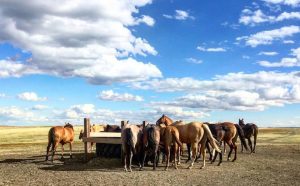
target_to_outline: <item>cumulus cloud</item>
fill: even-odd
[[[84,104],[80,105],[74,105],[67,109],[63,112],[59,114],[61,118],[76,119],[81,119],[85,117],[90,117],[96,110],[95,111],[95,106],[92,104]]]
[[[300,4],[300,0],[262,0],[265,2],[271,4],[286,5],[294,7],[298,7]]]
[[[19,99],[27,101],[46,101],[47,99],[47,97],[40,97],[34,92],[24,92],[17,95],[18,100]]]
[[[0,70],[0,77],[19,77],[24,75],[41,73],[58,76],[71,77],[75,76],[85,78],[91,82],[99,84],[104,84],[122,81],[122,82],[133,81],[161,76],[160,70],[154,65],[150,63],[146,64],[129,56],[141,55],[144,56],[157,54],[155,48],[144,38],[134,36],[129,27],[143,23],[150,26],[155,25],[155,20],[149,16],[145,15],[138,15],[139,8],[151,3],[151,0],[137,1],[123,1],[113,0],[109,2],[99,1],[94,0],[87,3],[82,0],[74,2],[64,0],[57,2],[48,2],[32,1],[28,2],[10,1],[0,1],[0,24],[1,28],[0,33],[0,41],[9,43],[32,54],[30,60],[20,62],[16,61],[1,61]],[[135,69],[133,74],[127,69],[128,64]],[[93,70],[98,69],[97,74]]]
[[[286,20],[295,19],[300,19],[300,12],[284,12],[280,14],[277,16],[270,16],[266,15],[259,9],[255,11],[253,11],[249,9],[244,9],[241,14],[241,16],[239,19],[239,23],[246,25],[252,26],[256,26],[258,24],[266,22],[271,23],[278,22]]]
[[[278,29],[271,30],[258,32],[258,33],[250,35],[251,36],[244,36],[236,38],[237,41],[245,41],[245,44],[252,47],[256,47],[259,45],[269,45],[273,43],[271,42],[278,40],[282,40],[286,38],[286,37],[290,37],[300,32],[300,27],[292,25],[293,26],[285,26]]]
[[[127,102],[130,101],[143,101],[143,98],[140,96],[134,95],[127,93],[122,93],[124,94],[117,93],[112,90],[106,90],[104,91],[103,91],[99,93],[98,98],[102,100],[113,101]]]
[[[175,14],[173,15],[163,14],[164,17],[168,19],[184,20],[191,19],[196,19],[192,16],[190,16],[188,12],[183,10],[175,10]]]
[[[2,93],[0,93],[0,98],[5,98],[6,96],[6,94]]]
[[[258,64],[265,67],[296,67],[300,66],[300,46],[299,48],[293,49],[291,49],[291,55],[294,57],[286,57],[281,59],[280,62],[275,62],[263,61],[259,61]]]
[[[216,110],[220,109],[227,110],[263,110],[271,106],[282,106],[286,104],[296,103],[300,102],[298,89],[300,82],[300,72],[281,73],[277,72],[268,72],[262,71],[253,74],[237,73],[230,73],[226,75],[217,75],[211,80],[198,80],[191,78],[177,78],[157,79],[144,82],[135,83],[131,86],[138,89],[151,89],[160,92],[173,92],[177,91],[188,92],[189,94],[168,102],[157,102],[156,105],[160,105],[184,107],[191,108],[198,108],[212,110]]]
[[[224,48],[219,47],[213,48],[206,48],[202,46],[197,46],[197,50],[207,52],[224,52],[227,50]]]

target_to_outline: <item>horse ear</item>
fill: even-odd
[[[145,128],[147,124],[146,125],[146,121],[143,121],[142,127],[143,126]]]
[[[162,116],[163,117],[165,117],[164,113]]]

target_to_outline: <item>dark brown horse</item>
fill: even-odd
[[[121,132],[121,127],[118,125],[108,125],[106,126],[104,131],[107,132]]]
[[[144,166],[146,159],[147,156],[153,158],[153,170],[155,170],[158,164],[159,158],[159,152],[160,134],[160,128],[154,124],[150,124],[143,126],[143,159],[142,166],[140,170],[142,170]]]
[[[70,158],[72,158],[72,147],[74,139],[74,130],[72,125],[68,123],[63,127],[61,126],[57,126],[53,127],[49,130],[48,137],[48,143],[46,157],[46,161],[48,160],[49,154],[49,150],[52,145],[52,162],[54,161],[54,157],[55,155],[56,149],[59,143],[62,145],[62,157],[63,159],[64,145],[64,144],[69,143],[70,145]]]
[[[241,142],[244,147],[248,150],[248,148],[246,144],[245,137],[242,128],[238,125],[228,122],[222,122],[224,123],[210,124],[208,125],[213,135],[219,142],[220,143],[223,141],[225,147],[225,144],[228,144],[230,148],[230,152],[229,152],[227,160],[230,160],[230,157],[233,150],[235,151],[234,159],[231,161],[235,161],[237,158],[237,145],[235,144],[237,140],[237,137],[240,137]],[[215,154],[215,156],[212,162],[214,162],[217,154]],[[211,153],[210,156],[211,157],[212,157]],[[210,149],[209,152],[210,154]]]
[[[249,153],[255,153],[256,148],[256,144],[258,132],[258,128],[256,124],[252,123],[250,123],[244,124],[244,119],[239,119],[239,127],[240,125],[243,129],[245,136],[245,138],[247,138],[249,146],[250,146],[251,152]],[[252,135],[254,138],[254,144],[252,147],[252,143],[251,139]],[[242,148],[242,153],[243,151],[243,146]]]

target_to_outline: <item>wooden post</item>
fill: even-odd
[[[90,119],[88,118],[84,118],[84,137],[88,137],[86,138],[90,137]],[[87,161],[88,161],[88,154],[91,153],[91,143],[89,142],[84,142],[84,147],[85,153],[84,160]]]

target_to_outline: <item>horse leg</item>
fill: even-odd
[[[63,161],[64,157],[64,146],[65,145],[61,144],[62,145],[61,149],[62,149],[61,154],[61,158]]]
[[[128,157],[127,159],[128,155],[128,154],[124,152],[123,153],[123,159],[124,165],[124,169],[127,173],[127,161]]]
[[[207,140],[206,145],[206,147],[208,152],[210,156],[209,159],[211,162],[212,164],[212,154],[210,150],[209,142]],[[200,152],[201,154],[201,149]]]
[[[166,150],[165,154],[166,152],[166,165],[165,170],[167,171],[169,166],[170,156],[170,146],[167,145],[166,148],[165,152]]]
[[[140,167],[140,171],[143,170],[146,159],[147,154],[145,150],[143,154],[142,166]]]
[[[254,135],[254,142],[253,153],[255,153],[256,146],[257,134],[256,132]]]
[[[45,161],[48,161],[49,154],[49,150],[51,145],[51,142],[48,142],[46,153],[46,157]]]
[[[188,159],[187,158],[186,163],[191,160],[191,144],[189,144],[187,143]]]
[[[192,150],[192,154],[193,158],[192,156],[192,161],[189,167],[187,168],[191,169],[193,166],[196,159],[197,151],[198,143],[193,143],[191,144]]]
[[[53,144],[52,147],[52,163],[54,161],[55,157],[54,158],[56,150],[58,143],[59,142],[57,142]]]
[[[177,157],[180,156],[180,149],[177,144],[178,143],[175,143],[174,148],[174,153],[173,151],[174,157],[174,165],[175,169],[179,169],[177,167],[177,165],[179,162]]]
[[[204,144],[201,144],[201,147],[200,152],[202,153],[203,163],[203,165],[199,168],[202,169],[205,167],[206,153],[205,148],[206,148]]]
[[[233,147],[235,152],[234,159],[231,161],[234,162],[237,158],[237,146],[234,142],[233,145]]]
[[[153,166],[153,170],[156,170],[157,162],[157,153],[155,150],[154,155]]]
[[[70,157],[72,160],[72,152],[73,142],[70,142]]]
[[[230,142],[226,142],[230,148],[230,150],[228,154],[227,160],[229,161],[230,159],[230,157],[234,147],[233,148],[233,144],[230,140]],[[225,143],[224,142],[224,144],[225,144]]]
[[[132,163],[133,153],[130,149],[129,154],[129,165],[128,168],[129,166],[129,171],[132,172]]]
[[[226,153],[226,145],[225,141],[223,142],[224,146],[224,156]]]
[[[250,153],[252,153],[252,145],[251,138],[247,138],[249,147],[250,147]]]

